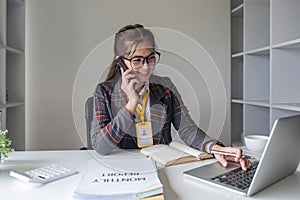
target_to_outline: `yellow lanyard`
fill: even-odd
[[[148,94],[148,90],[146,90],[144,94],[142,103],[142,107],[141,111],[138,107],[136,107],[136,111],[138,115],[139,115],[142,122],[143,123],[144,123],[145,115],[144,117],[145,111],[147,98]]]

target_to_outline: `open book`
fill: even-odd
[[[83,172],[80,180],[74,192],[74,199],[98,199],[122,200],[145,199],[163,199],[163,187],[159,179],[155,162],[150,158],[133,158],[127,159],[120,158],[116,159],[103,159],[99,160],[93,159],[88,162],[87,166]]]
[[[140,153],[151,157],[159,163],[165,166],[167,166],[190,162],[206,159],[214,157],[210,154],[197,150],[186,145],[178,142],[173,141],[168,145],[163,144],[159,144],[148,147],[141,149]]]

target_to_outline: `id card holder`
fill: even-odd
[[[140,123],[136,123],[136,128],[137,140],[137,144],[139,148],[147,147],[148,146],[152,146],[153,144],[152,129],[151,122],[138,122]]]

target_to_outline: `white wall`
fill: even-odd
[[[225,99],[229,100],[229,72],[230,45],[229,0],[166,0],[162,1],[156,0],[151,1],[131,0],[124,1],[114,0],[26,0],[26,136],[26,150],[43,149],[77,149],[84,146],[85,131],[83,115],[84,99],[89,96],[96,85],[83,92],[81,97],[73,100],[76,104],[73,106],[75,118],[79,118],[79,122],[74,123],[72,107],[72,95],[76,77],[81,65],[86,57],[97,45],[113,35],[119,28],[127,24],[141,23],[148,27],[159,27],[177,31],[202,45],[217,66],[226,88],[227,95]],[[174,63],[174,70],[169,74],[178,87],[196,122],[205,130],[209,129],[209,124],[212,110],[211,93],[207,88],[205,77],[201,80],[189,80],[183,85],[182,80],[190,79],[188,73],[193,74],[192,68],[187,68],[187,74],[180,78],[180,68],[187,63],[182,58],[175,62],[173,52],[164,51],[163,66],[157,69],[157,73],[166,74]],[[222,132],[226,137],[225,142],[229,141],[229,123],[228,114]],[[93,65],[98,65],[103,72],[107,66],[107,63],[98,63],[94,61]],[[112,47],[107,49],[108,61],[112,58],[113,53]],[[192,84],[191,88],[198,88],[194,91],[184,89],[186,84]],[[202,101],[198,105],[194,105],[193,95]],[[198,93],[199,88],[203,90],[202,94]],[[225,104],[228,109],[229,104],[227,100]],[[201,110],[201,115],[199,115],[199,106]],[[220,102],[221,107],[225,102]],[[164,41],[160,41],[164,47]],[[205,65],[211,63],[199,63]],[[216,73],[216,79],[220,78]],[[88,83],[90,77],[86,77]],[[159,37],[158,41],[163,37]]]

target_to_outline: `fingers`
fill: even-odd
[[[122,78],[122,82],[121,89],[126,93],[127,97],[131,100],[138,99],[138,95],[135,89],[135,87],[138,83],[139,82],[136,78],[135,74],[131,73],[132,71],[132,69],[129,69],[125,71],[121,68],[120,71],[121,69]]]
[[[135,87],[138,83],[139,81],[136,79],[133,79],[129,80],[129,82],[128,87],[133,89],[135,92]]]
[[[243,158],[239,160],[239,162],[241,166],[242,170],[246,171],[251,165],[251,163],[248,159],[244,158]]]
[[[129,73],[133,70],[129,69],[124,72],[122,68],[121,70],[122,78],[122,83],[123,81],[128,84],[132,81],[130,80],[137,80],[136,77],[136,75],[132,73]]]
[[[124,71],[122,67],[120,67],[121,75],[125,74],[124,73]]]
[[[228,147],[231,149],[229,150],[235,152],[236,156],[234,157],[233,157],[235,162],[239,162],[243,170],[245,171],[251,166],[251,162],[248,159],[244,158],[243,159],[242,149],[234,147]]]
[[[246,163],[245,159],[240,159],[240,162],[239,160],[242,170],[246,171],[247,170]]]
[[[246,171],[251,165],[251,163],[248,159],[244,158],[243,157],[242,150],[240,148],[232,147],[222,147],[222,151],[227,152],[233,154],[235,154],[235,156],[216,155],[215,156],[222,165],[222,166],[227,167],[228,165],[228,161],[233,161],[239,163],[240,163],[242,170]]]
[[[245,171],[251,166],[251,162],[247,159],[245,158],[241,158],[237,161],[236,160],[236,158],[231,156],[226,156],[225,160],[226,159],[228,161],[229,161],[237,162],[239,163],[243,171]]]
[[[224,155],[215,155],[216,159],[221,163],[223,167],[227,167],[228,165],[228,163]]]
[[[133,69],[129,69],[125,71],[124,70],[123,68],[120,68],[122,77],[122,79],[134,74],[130,73],[132,70]]]
[[[129,73],[133,70],[131,69],[127,69],[125,72],[124,70],[121,66],[120,71],[121,69],[121,73],[122,77],[124,75],[131,74]]]
[[[242,150],[240,148],[232,147],[223,147],[223,150],[221,150],[229,153],[235,154],[235,156],[233,157],[230,156],[230,158],[229,156],[230,160],[237,162],[239,162],[239,161],[242,157]]]

